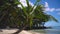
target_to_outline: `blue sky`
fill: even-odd
[[[45,26],[60,26],[60,4],[60,0],[41,0],[40,4],[41,2],[46,8],[46,9],[45,13],[49,14],[55,17],[59,22],[59,23],[53,22],[55,21],[50,21],[46,22]],[[37,0],[29,0],[33,3]]]
[[[49,10],[46,13],[50,14],[51,15],[54,16],[59,21],[59,23],[55,23],[54,21],[50,21],[46,23],[45,26],[48,26],[49,25],[49,26],[60,26],[60,0],[43,0],[41,2],[44,3],[45,6],[45,3],[44,2],[47,2],[47,4],[49,5],[48,7],[51,9],[51,10]],[[51,10],[53,10],[51,11]]]

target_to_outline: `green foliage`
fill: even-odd
[[[46,14],[42,11],[45,11],[43,10],[44,6],[40,5],[37,4],[41,1],[39,0],[37,0],[34,5],[35,6],[31,6],[29,3],[29,0],[26,0],[27,6],[28,7],[24,7],[22,3],[17,0],[0,0],[0,23],[4,22],[2,23],[6,22],[4,23],[7,24],[9,26],[14,26],[12,25],[21,26],[26,26],[26,25],[31,27],[34,23],[35,24],[34,20],[37,21],[36,23],[40,23],[45,22],[51,19],[51,16]],[[20,4],[22,8],[18,7],[19,3]],[[55,19],[53,20],[57,21],[53,16],[52,19]],[[37,20],[35,20],[35,19],[36,19]],[[38,22],[38,21],[39,21],[40,22]]]

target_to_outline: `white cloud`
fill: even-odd
[[[24,5],[22,6],[27,6],[26,1],[27,0],[20,0],[20,2]],[[33,6],[34,4],[33,3],[29,1],[29,4]],[[21,5],[18,5],[18,7],[21,7]]]
[[[45,2],[45,11],[50,11],[51,12],[55,10],[55,8],[49,8],[49,6],[47,2]]]
[[[45,2],[45,7],[49,8],[47,7],[49,7],[47,2]]]
[[[57,9],[56,10],[56,11],[60,11],[60,8],[59,8]]]
[[[47,1],[46,3],[45,1],[45,11],[50,11],[51,12],[56,11],[60,11],[60,8],[50,8]]]
[[[50,8],[50,10],[52,13],[55,9],[56,8]]]

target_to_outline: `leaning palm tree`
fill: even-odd
[[[20,28],[17,32],[13,33],[16,34],[20,32],[22,30],[29,26],[31,28],[32,25],[35,24],[34,20],[36,19],[37,21],[41,21],[36,23],[39,23],[40,23],[48,21],[48,20],[53,18],[55,22],[56,21],[57,23],[57,20],[53,17],[49,15],[47,15],[43,12],[43,8],[45,8],[41,5],[39,5],[37,4],[41,1],[39,0],[37,0],[33,7],[31,6],[30,5],[28,0],[26,0],[27,6],[28,7],[24,7],[20,1],[20,4],[22,8],[21,7],[21,11],[20,14],[21,12],[20,18],[21,16],[20,21],[21,24],[22,22],[22,28]]]

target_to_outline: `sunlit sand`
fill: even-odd
[[[11,30],[6,29],[2,29],[2,33],[1,31],[0,34],[11,34],[17,31],[19,29],[9,29]],[[40,33],[29,31],[22,30],[19,34],[43,34],[41,33]]]

